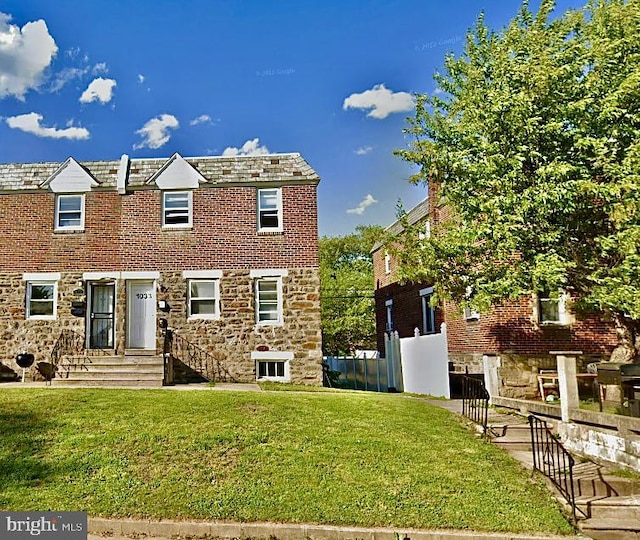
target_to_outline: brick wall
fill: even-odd
[[[193,199],[193,228],[186,230],[161,230],[161,191],[156,189],[136,190],[123,196],[114,191],[92,191],[85,195],[85,232],[53,232],[55,194],[27,192],[0,195],[0,229],[3,235],[3,248],[0,254],[0,270],[19,270],[24,272],[78,270],[148,270],[177,269],[318,267],[316,186],[304,184],[283,186],[283,233],[258,233],[256,221],[256,188],[218,186],[194,190]]]
[[[571,325],[563,326],[539,326],[533,316],[534,307],[532,298],[523,297],[517,301],[508,302],[480,316],[478,320],[465,320],[456,304],[447,303],[442,310],[436,310],[436,329],[443,322],[447,322],[448,343],[450,358],[461,370],[464,365],[470,365],[472,371],[482,370],[482,354],[503,354],[514,360],[519,356],[524,358],[547,357],[551,350],[579,350],[585,352],[585,358],[591,359],[609,356],[616,344],[616,336],[611,324],[593,315],[580,320],[577,316]],[[413,328],[421,326],[422,317],[419,290],[430,285],[426,283],[400,285],[397,281],[397,264],[391,257],[390,273],[385,272],[385,250],[382,246],[373,253],[376,306],[376,320],[378,350],[383,351],[383,338],[386,327],[386,300],[393,299],[394,324],[401,337],[413,335]],[[449,218],[449,210],[439,203],[437,189],[430,189],[429,198],[430,217],[433,231],[437,224]]]

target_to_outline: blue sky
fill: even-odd
[[[360,224],[390,224],[399,198],[407,209],[425,197],[424,188],[408,184],[411,168],[391,153],[406,144],[402,129],[411,113],[411,95],[434,91],[432,76],[447,52],[461,53],[466,32],[483,9],[489,26],[500,29],[514,16],[520,4],[517,0],[319,1],[250,1],[0,0],[0,162],[63,161],[71,155],[78,160],[118,159],[124,152],[133,157],[193,156],[269,152],[300,152],[320,174],[319,201],[320,234],[327,235],[347,234]],[[583,5],[579,0],[558,0],[558,11]]]

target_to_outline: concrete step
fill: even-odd
[[[586,513],[590,518],[607,519],[624,519],[635,520],[640,532],[640,496],[636,495],[629,496],[596,498],[592,500],[588,501],[584,504],[580,502],[581,507],[586,507]]]
[[[104,363],[96,364],[87,363],[83,364],[61,364],[58,368],[58,373],[65,372],[124,372],[137,373],[144,372],[163,373],[164,369],[164,365],[160,363],[128,364],[122,363]]]
[[[147,364],[152,365],[163,364],[163,358],[160,354],[153,356],[67,356],[61,361],[59,365],[76,364],[101,365],[130,365],[134,364],[139,365],[143,365]]]
[[[125,379],[94,379],[88,380],[66,379],[56,379],[51,380],[51,384],[56,386],[75,387],[99,387],[110,388],[133,387],[139,387],[158,388],[162,386],[162,380],[155,379],[151,380]]]
[[[516,451],[531,452],[531,445],[530,441],[507,440],[501,439],[494,439],[492,442],[497,446],[504,449],[508,451]]]
[[[583,533],[594,540],[635,540],[640,539],[640,521],[624,517],[616,518],[592,518],[578,522],[578,527]]]
[[[98,379],[101,380],[123,380],[127,379],[140,380],[162,380],[164,376],[163,371],[137,371],[133,372],[124,370],[116,371],[109,371],[93,370],[91,371],[76,371],[62,372],[57,374],[57,378],[64,380],[82,380],[89,381]]]

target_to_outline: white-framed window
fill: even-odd
[[[394,327],[393,326],[393,300],[392,299],[385,301],[386,315],[386,331],[389,332],[393,331]]]
[[[192,209],[193,191],[163,191],[162,196],[162,226],[166,228],[187,228],[192,226]]]
[[[266,188],[257,190],[258,222],[258,231],[283,231],[282,218],[282,195],[281,188]]]
[[[256,316],[256,323],[264,325],[278,325],[282,324],[282,283],[280,277],[263,277],[255,280]]]
[[[384,265],[386,275],[387,274],[391,273],[391,255],[387,252],[385,252]]]
[[[198,319],[217,319],[220,317],[219,296],[219,279],[190,279],[188,282],[188,314],[189,318]]]
[[[424,230],[420,232],[419,233],[419,240],[422,240],[427,239],[431,237],[431,227],[430,222],[428,219],[425,223]]]
[[[435,310],[430,304],[433,294],[433,287],[421,289],[420,294],[422,313],[422,330],[423,334],[428,334],[436,332],[435,325]]]
[[[26,319],[32,319],[55,320],[57,311],[57,281],[46,281],[27,281],[26,298]]]
[[[467,305],[464,309],[464,319],[468,321],[471,320],[477,320],[480,318],[480,314],[477,310]],[[471,286],[466,287],[466,299],[470,300],[473,294],[473,290]]]
[[[56,196],[55,217],[55,225],[54,229],[57,231],[80,231],[84,230],[84,216],[85,198],[84,194],[60,194]]]
[[[566,307],[566,294],[561,292],[554,299],[548,291],[538,293],[537,298],[538,322],[543,325],[564,325],[568,324],[568,319]]]
[[[286,382],[290,381],[290,362],[293,358],[293,353],[284,351],[274,351],[260,352],[256,351],[251,354],[252,360],[256,361],[256,380]]]

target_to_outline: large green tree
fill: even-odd
[[[507,28],[494,33],[481,18],[467,36],[463,54],[446,56],[443,71],[434,75],[439,90],[430,96],[417,96],[416,114],[406,130],[414,141],[398,155],[421,168],[412,181],[427,184],[450,210],[450,217],[436,227],[431,238],[420,243],[409,226],[399,257],[404,278],[435,281],[440,299],[453,299],[480,309],[532,292],[566,290],[572,295],[576,312],[598,312],[614,322],[620,343],[613,356],[618,361],[639,360],[640,339],[640,0],[594,0],[581,9],[558,15],[552,0],[542,0],[538,13],[531,12],[526,2]]]
[[[373,297],[374,286],[373,267],[371,253],[374,243],[381,237],[383,229],[377,226],[358,226],[355,233],[336,237],[322,237],[319,244],[321,288],[321,307],[323,350],[325,354],[351,354],[357,348],[370,349],[375,347],[375,309]]]

